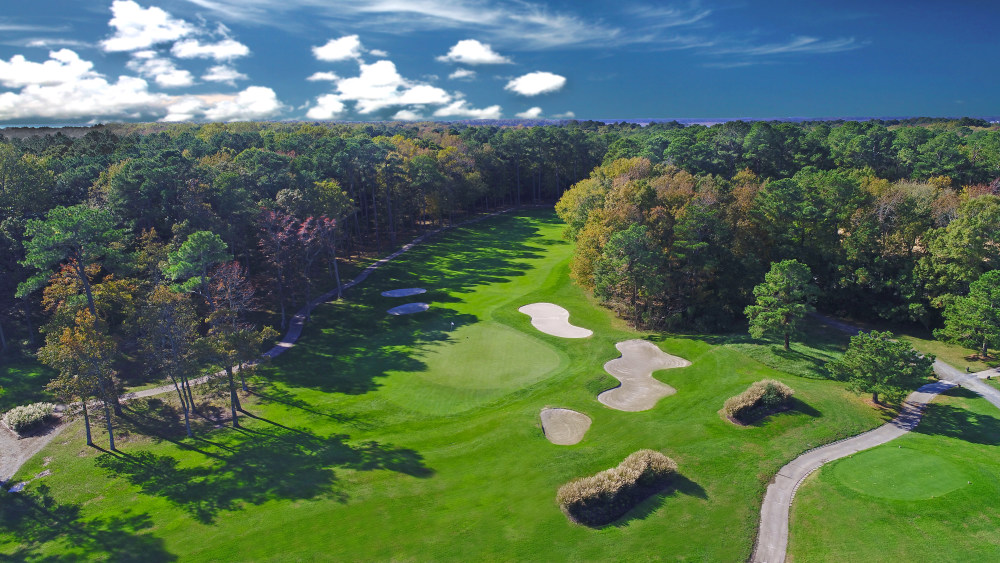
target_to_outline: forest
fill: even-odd
[[[35,356],[63,375],[50,386],[62,399],[101,397],[110,405],[124,381],[172,378],[182,396],[196,357],[227,369],[236,411],[234,368],[259,354],[261,344],[286,326],[290,314],[316,295],[340,284],[340,272],[393,249],[414,236],[475,213],[527,205],[554,205],[577,246],[570,271],[574,280],[635,325],[673,330],[724,331],[740,326],[754,289],[774,262],[795,258],[808,266],[819,289],[818,308],[838,315],[939,327],[946,312],[984,273],[1000,268],[1000,129],[980,119],[855,122],[729,122],[710,126],[581,122],[532,127],[455,123],[313,124],[303,123],[117,124],[32,136],[19,129],[0,139],[0,336],[4,353]]]

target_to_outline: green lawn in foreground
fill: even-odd
[[[631,331],[567,280],[571,245],[560,239],[563,227],[549,210],[493,219],[440,235],[378,271],[341,301],[318,309],[299,344],[260,371],[245,405],[254,415],[242,430],[201,428],[196,439],[186,439],[178,425],[147,437],[155,419],[168,417],[170,404],[130,405],[133,428],[120,442],[120,456],[84,447],[78,421],[19,472],[23,481],[46,469],[53,474],[31,482],[27,494],[0,506],[0,553],[23,557],[85,553],[121,560],[131,555],[146,562],[172,560],[558,560],[743,560],[750,554],[764,488],[779,467],[804,450],[878,425],[883,417],[838,383],[783,374],[734,349],[701,339]],[[567,481],[617,465],[625,456],[641,448],[659,449],[678,461],[680,476],[671,489],[648,500],[615,524],[597,530],[571,524],[555,504],[556,489]],[[649,411],[627,414],[597,403],[596,393],[616,384],[600,367],[619,354],[614,343],[636,337],[652,338],[664,350],[694,362],[690,367],[656,372],[656,376],[679,391]],[[781,379],[796,391],[796,408],[748,427],[736,427],[717,415],[725,399],[766,377]],[[544,438],[537,415],[548,405],[576,409],[594,419],[586,438],[575,446],[554,446]],[[573,323],[596,331],[591,339],[563,339],[539,333],[517,307],[545,300],[568,308]],[[429,312],[403,317],[387,316],[386,309],[410,300],[431,303]],[[382,290],[417,286],[429,292],[406,300],[381,297]],[[816,341],[816,349],[837,347]],[[49,504],[32,504],[42,495]]]
[[[967,390],[957,389],[937,398],[929,407],[916,431],[876,448],[831,463],[810,476],[799,489],[791,510],[789,559],[796,561],[1000,561],[1000,485],[1000,410]]]

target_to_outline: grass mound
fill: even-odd
[[[765,379],[754,383],[744,392],[726,400],[723,409],[725,415],[740,422],[746,422],[763,417],[789,405],[793,395],[793,390],[782,382],[771,379]]]
[[[560,487],[557,494],[557,501],[561,507],[574,521],[590,526],[600,526],[611,522],[625,514],[637,504],[668,482],[677,470],[677,463],[663,454],[654,450],[644,449],[629,455],[616,467],[602,471],[592,476],[577,479]]]

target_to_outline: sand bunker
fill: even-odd
[[[425,303],[408,303],[410,304],[401,305],[388,310],[388,314],[393,315],[403,315],[416,313],[425,311],[429,309],[429,304]]]
[[[540,416],[545,437],[554,444],[561,445],[573,445],[581,441],[591,425],[591,419],[584,414],[573,410],[561,408],[546,408],[541,411]]]
[[[550,303],[534,303],[520,307],[518,311],[530,316],[532,325],[537,329],[548,334],[565,338],[586,338],[594,333],[590,330],[569,324],[569,312],[560,306]]]
[[[385,291],[381,293],[382,296],[387,297],[404,297],[426,293],[426,289],[420,288],[405,288],[399,289]]]
[[[651,373],[656,370],[683,367],[690,365],[689,361],[665,353],[650,341],[636,339],[622,342],[615,345],[623,355],[606,363],[604,369],[621,382],[620,386],[604,392],[598,395],[598,400],[607,406],[619,410],[632,412],[648,410],[654,407],[660,398],[677,393],[674,388],[653,378]]]

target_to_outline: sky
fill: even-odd
[[[739,118],[899,116],[990,116],[1000,114],[1000,43],[994,32],[1000,21],[1000,2],[989,0],[837,0],[697,0],[674,2],[637,0],[139,0],[0,0],[0,125],[87,124],[112,121],[375,120]]]

